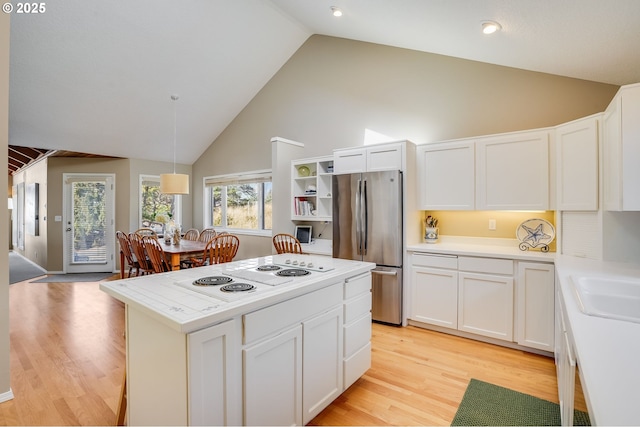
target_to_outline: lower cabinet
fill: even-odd
[[[448,328],[457,329],[458,325],[458,282],[457,257],[451,256],[447,257],[412,254],[412,263],[411,280],[413,284],[413,295],[411,307],[413,320]]]
[[[241,410],[242,401],[240,344],[236,327],[238,322],[231,320],[187,335],[188,361],[189,425],[238,425],[242,423]]]
[[[307,321],[303,322],[303,360],[302,364],[304,381],[302,391],[303,416],[302,423],[307,424],[337,397],[343,392],[343,310],[341,306]]]
[[[458,330],[512,342],[513,336],[513,278],[495,275],[459,272],[458,317]]]
[[[555,306],[554,302],[555,286],[555,272],[554,265],[549,263],[527,262],[518,262],[518,267],[516,293],[516,307],[517,311],[516,324],[516,330],[517,344],[550,352],[554,352],[554,318]]]
[[[302,425],[302,325],[297,325],[278,335],[243,350],[244,374],[244,425]]]
[[[496,339],[534,349],[554,352],[554,296],[555,282],[553,263],[516,261],[509,259],[447,255],[415,252],[411,254],[410,278],[411,298],[409,320],[421,324],[441,327]]]

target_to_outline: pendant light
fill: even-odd
[[[160,174],[160,192],[164,194],[171,194],[176,195],[185,194],[189,194],[189,176],[185,174],[176,174],[175,170],[176,158],[177,113],[176,101],[179,99],[177,95],[172,95],[171,98],[174,102],[174,135],[173,158],[173,174]]]

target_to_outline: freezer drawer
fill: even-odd
[[[402,323],[402,268],[384,267],[377,266],[372,272],[372,317],[374,321],[398,325]]]

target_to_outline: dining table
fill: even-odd
[[[194,254],[202,254],[206,247],[206,242],[187,240],[184,239],[180,240],[178,244],[166,243],[163,239],[159,239],[160,244],[165,253],[170,266],[171,270],[179,270],[181,257],[184,255]]]

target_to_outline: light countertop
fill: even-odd
[[[282,254],[227,263],[143,276],[101,283],[100,289],[115,298],[144,312],[151,317],[175,330],[184,333],[191,332],[252,311],[314,291],[351,277],[368,272],[376,266],[372,263],[329,258],[321,256]],[[275,285],[267,285],[251,279],[251,275],[260,274],[276,280],[276,276],[268,276],[272,273],[259,273],[255,271],[258,266],[275,263],[283,266],[286,259],[294,259],[302,256],[306,261],[313,260],[316,266],[323,265],[327,266],[326,271],[314,271],[308,276],[290,279],[288,282]],[[257,291],[240,295],[234,300],[224,301],[204,294],[198,289],[190,286],[194,280],[207,276],[226,275],[239,278],[242,273],[241,282],[255,283],[258,287]],[[278,278],[279,283],[284,279]]]
[[[481,238],[449,236],[441,236],[437,243],[416,243],[407,245],[407,250],[415,252],[426,252],[440,254],[446,254],[468,256],[482,256],[501,257],[510,259],[536,261],[542,261],[553,262],[555,255],[553,252],[544,253],[538,250],[521,251],[518,247],[518,241],[515,239],[503,239]]]
[[[555,261],[557,275],[565,304],[570,330],[575,342],[576,357],[581,375],[581,381],[593,425],[640,425],[640,414],[636,406],[640,403],[640,323],[609,319],[587,315],[580,311],[571,277],[582,276],[620,278],[640,280],[640,266],[623,263],[605,262],[559,255]]]

